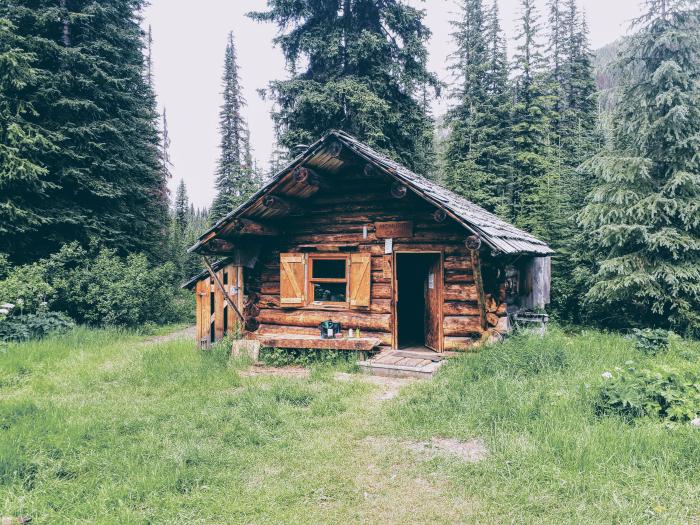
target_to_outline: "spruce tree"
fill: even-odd
[[[12,254],[14,259],[21,259],[21,250],[24,246],[23,239],[50,220],[42,212],[47,205],[47,194],[54,186],[49,180],[48,171],[42,160],[56,148],[56,136],[34,122],[35,109],[31,102],[42,85],[42,71],[36,68],[37,56],[25,50],[28,44],[16,32],[16,28],[7,20],[0,19],[0,244],[2,252]]]
[[[44,170],[44,196],[33,201],[34,213],[43,219],[21,235],[10,240],[18,257],[29,259],[45,256],[72,239],[85,243],[91,239],[124,252],[145,250],[153,254],[161,249],[167,221],[167,200],[163,194],[158,148],[157,114],[151,108],[153,96],[145,74],[144,33],[140,27],[139,14],[143,0],[118,0],[100,3],[84,0],[61,2],[42,0],[28,5],[0,3],[0,16],[13,24],[17,51],[32,57],[41,82],[40,88],[22,90],[17,101],[23,108],[33,108],[22,115],[28,124],[52,137],[57,148],[34,148],[32,163]]]
[[[589,163],[598,178],[582,217],[590,247],[599,258],[587,297],[596,315],[606,315],[608,321],[617,325],[645,324],[698,333],[700,327],[700,155],[700,13],[697,7],[678,0],[647,0],[647,13],[637,23],[640,30],[627,41],[621,54],[621,94],[615,113],[612,143]]]
[[[241,112],[245,105],[239,76],[234,38],[232,31],[229,35],[225,54],[223,80],[223,102],[220,112],[220,156],[217,169],[216,184],[217,193],[210,214],[210,221],[214,223],[244,202],[257,188],[257,182],[249,164],[252,164],[247,125]]]
[[[276,23],[280,31],[274,42],[281,47],[292,75],[290,79],[271,82],[268,94],[278,106],[273,115],[281,145],[290,150],[300,144],[310,144],[332,128],[346,131],[421,173],[429,174],[434,164],[433,143],[433,124],[422,103],[423,86],[438,89],[438,80],[427,71],[427,43],[430,33],[422,20],[425,13],[398,0],[347,0],[328,2],[313,0],[268,0],[268,11],[249,14],[254,20]]]
[[[487,14],[483,12],[481,0],[468,0],[464,6],[462,21],[456,23],[457,30],[454,35],[458,48],[456,63],[454,67],[458,75],[459,87],[452,95],[459,102],[447,116],[451,131],[446,144],[444,181],[448,187],[490,210],[508,217],[506,190],[511,178],[513,158],[509,125],[511,106],[505,41],[500,26],[497,1],[493,3]]]
[[[539,40],[541,27],[534,0],[521,0],[522,9],[520,21],[522,31],[517,35],[518,44],[515,59],[514,104],[511,129],[515,151],[514,160],[514,175],[510,189],[510,215],[516,224],[548,240],[559,225],[553,221],[553,214],[558,208],[558,175],[553,164],[551,127],[552,117],[552,97],[548,91],[544,57],[542,53],[542,45]]]
[[[175,204],[175,219],[176,223],[181,230],[184,230],[189,220],[190,211],[189,208],[189,201],[185,184],[184,179],[181,179],[176,191]]]
[[[460,20],[451,22],[456,31],[451,35],[457,46],[456,61],[450,68],[456,73],[457,86],[450,95],[458,103],[448,112],[446,120],[450,133],[445,147],[444,182],[450,189],[476,202],[494,208],[492,187],[489,183],[491,174],[484,170],[484,160],[482,155],[483,123],[487,106],[486,69],[488,65],[488,52],[484,32],[484,17],[482,0],[465,0],[462,5],[462,16]]]
[[[580,301],[586,290],[587,282],[577,278],[578,270],[588,257],[587,251],[580,249],[584,245],[576,218],[584,205],[585,196],[590,189],[591,174],[580,166],[594,154],[596,145],[597,110],[595,93],[596,89],[585,21],[578,11],[576,0],[550,0],[550,28],[547,55],[549,80],[548,87],[552,100],[551,140],[552,168],[555,175],[549,178],[558,184],[550,192],[554,206],[548,206],[549,223],[555,227],[549,229],[547,236],[556,253],[553,259],[553,285],[552,310],[561,318],[578,321],[581,310]]]

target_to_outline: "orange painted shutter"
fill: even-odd
[[[305,255],[296,253],[282,253],[280,256],[280,305],[283,307],[293,307],[302,306],[305,301]]]
[[[351,254],[350,259],[349,285],[350,293],[350,307],[370,307],[371,271],[371,254],[360,253],[358,254]]]

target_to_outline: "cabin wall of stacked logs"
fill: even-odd
[[[284,218],[284,237],[269,238],[261,250],[261,258],[255,268],[244,272],[246,295],[244,310],[247,332],[256,335],[287,334],[318,334],[318,324],[328,319],[342,323],[343,329],[360,328],[364,337],[378,337],[384,347],[392,344],[392,257],[384,253],[384,239],[375,237],[374,222],[413,220],[414,230],[411,238],[394,239],[392,250],[439,251],[444,253],[444,273],[443,335],[445,350],[464,349],[481,338],[491,329],[503,329],[505,312],[504,292],[500,291],[499,284],[491,282],[490,289],[496,288],[496,293],[485,290],[485,309],[479,303],[479,294],[470,252],[464,244],[468,232],[449,217],[435,213],[435,207],[409,191],[401,198],[391,197],[392,179],[369,179],[360,175],[345,174],[333,180],[333,191],[323,191],[304,203],[304,214]],[[280,307],[280,253],[293,252],[326,253],[330,251],[371,253],[371,307],[364,309],[330,309],[315,305],[292,309]]]

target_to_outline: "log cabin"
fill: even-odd
[[[549,301],[551,247],[540,240],[426,178],[416,174],[345,133],[333,130],[316,142],[270,180],[244,204],[229,213],[200,237],[190,251],[202,255],[207,269],[184,285],[197,294],[197,341],[204,347],[234,331],[245,338],[260,341],[262,347],[364,350],[418,348],[440,352],[469,349],[473,344],[508,330],[512,318],[517,312],[543,310]],[[321,338],[320,324],[328,320],[341,325],[341,337]]]

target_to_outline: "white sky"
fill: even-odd
[[[214,195],[214,176],[218,151],[218,113],[221,102],[221,77],[227,33],[232,30],[236,38],[241,79],[248,104],[245,114],[251,129],[251,138],[255,156],[262,168],[267,169],[269,157],[274,145],[273,126],[269,115],[272,104],[261,99],[257,92],[272,79],[285,78],[286,72],[280,50],[271,46],[277,29],[271,24],[256,23],[244,16],[246,12],[265,9],[266,0],[200,0],[194,3],[190,0],[152,0],[146,11],[144,24],[152,26],[154,42],[153,52],[156,90],[160,106],[167,109],[173,167],[173,179],[170,185],[173,191],[180,178],[184,178],[191,201],[198,207],[210,205]],[[630,20],[640,13],[641,0],[579,0],[580,6],[586,11],[594,50],[613,41],[627,32]],[[430,67],[444,81],[450,80],[446,71],[446,56],[454,50],[449,35],[451,31],[449,20],[454,18],[457,11],[455,0],[408,0],[427,11],[426,22],[433,34],[429,45]],[[503,29],[512,48],[520,0],[499,0]],[[435,102],[435,114],[439,115],[447,104],[444,100]],[[541,14],[545,15],[545,0],[538,0]]]

